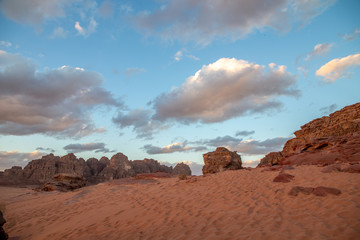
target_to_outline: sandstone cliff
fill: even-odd
[[[151,159],[138,160],[132,161],[128,160],[128,157],[121,153],[116,153],[110,160],[104,156],[99,160],[95,158],[91,158],[86,161],[81,158],[78,159],[72,152],[62,157],[55,156],[51,154],[42,157],[41,159],[33,160],[23,169],[20,167],[15,166],[10,169],[6,169],[0,177],[0,184],[24,185],[25,184],[42,184],[47,182],[51,182],[56,174],[68,174],[85,178],[87,183],[93,183],[129,177],[134,177],[136,174],[145,173],[164,172],[174,174],[182,174],[191,175],[191,169],[186,165],[180,165],[174,168],[159,164],[158,161]]]
[[[318,164],[325,165],[340,162],[356,162],[360,161],[360,102],[346,107],[329,115],[314,120],[302,126],[301,129],[294,133],[296,137],[286,142],[282,151],[278,153],[270,153],[263,158],[258,166],[284,164],[294,165],[311,164]]]

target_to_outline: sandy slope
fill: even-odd
[[[295,179],[289,183],[277,183],[271,182],[278,172],[261,172],[262,169],[230,171],[205,177],[195,177],[190,180],[180,181],[176,178],[137,183],[117,181],[84,188],[74,192],[62,193],[36,193],[26,189],[0,188],[0,202],[6,205],[5,217],[8,221],[4,228],[13,239],[74,239],[78,240],[107,239],[277,239],[360,239],[360,174],[342,173],[321,173],[321,168],[314,166],[300,166],[286,172],[295,175]],[[340,196],[330,195],[323,197],[301,194],[296,197],[287,195],[291,188],[297,185],[308,187],[324,186],[339,188],[342,192]]]

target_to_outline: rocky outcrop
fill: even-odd
[[[279,175],[274,178],[273,181],[274,182],[278,182],[287,183],[294,179],[294,176],[289,174],[283,173],[279,173]]]
[[[62,173],[63,174],[57,174],[53,177],[53,181],[48,182],[43,185],[40,190],[45,191],[58,191],[65,192],[70,191],[86,186],[86,179],[83,177],[78,175]]]
[[[173,168],[161,164],[157,161],[153,159],[149,159],[129,161],[127,156],[121,153],[116,153],[110,160],[103,156],[99,161],[95,158],[91,158],[86,161],[82,158],[78,159],[72,152],[62,157],[55,156],[51,154],[42,157],[41,159],[33,160],[23,169],[20,167],[15,167],[6,170],[0,177],[0,184],[5,185],[30,185],[45,184],[45,189],[56,189],[67,188],[65,183],[65,185],[58,181],[54,181],[53,178],[56,174],[63,174],[71,176],[76,176],[83,177],[87,183],[96,183],[120,178],[133,177],[137,174],[144,173],[148,173],[163,172],[173,174]],[[185,166],[181,165],[177,168],[176,173],[181,172],[191,173],[190,168],[184,164]],[[71,185],[69,188],[73,188]]]
[[[182,175],[191,176],[191,171],[190,167],[186,164],[182,163],[178,163],[173,170],[173,174],[180,175]]]
[[[268,154],[263,158],[262,158],[258,166],[271,166],[280,164],[280,162],[283,157],[283,156],[281,152],[272,152]]]
[[[242,164],[240,155],[237,154],[236,151],[233,152],[224,147],[218,147],[215,151],[204,154],[203,153],[204,165],[202,169],[203,174],[210,174],[220,172],[227,170],[233,170],[242,169]]]
[[[3,226],[6,222],[6,221],[3,216],[3,214],[0,210],[0,240],[6,240],[8,239],[8,235],[3,228]]]
[[[263,158],[258,166],[282,164],[280,165],[302,165],[306,164],[317,165],[327,165],[342,162],[360,162],[360,102],[346,107],[325,117],[316,119],[302,126],[301,129],[294,133],[296,137],[286,142],[282,151],[278,153],[270,153]]]
[[[316,196],[319,196],[323,197],[329,195],[327,194],[339,195],[341,194],[341,190],[334,188],[329,187],[325,187],[321,186],[313,188],[314,187],[307,187],[295,186],[290,190],[289,195],[294,196],[298,196],[299,193],[302,193],[306,195],[312,194]]]
[[[146,159],[146,158],[143,160],[137,160],[131,161],[132,168],[134,169],[135,173],[135,174],[144,173],[164,172],[169,173],[173,173],[173,169],[174,168],[163,165],[162,165],[157,161],[153,159]]]

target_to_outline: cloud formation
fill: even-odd
[[[354,66],[360,66],[360,53],[358,53],[342,58],[337,58],[330,61],[321,67],[316,71],[316,75],[322,77],[324,82],[332,83],[342,78],[346,77],[350,75],[351,74],[345,71],[348,69]]]
[[[76,22],[74,27],[78,32],[81,35],[85,37],[87,37],[96,31],[98,24],[92,17],[90,20],[87,28],[83,28],[78,21]]]
[[[95,127],[91,119],[90,110],[98,106],[111,106],[123,108],[123,103],[113,97],[113,95],[101,86],[103,79],[101,75],[95,72],[88,71],[81,68],[65,66],[55,69],[43,71],[37,71],[32,61],[19,55],[8,53],[0,50],[0,134],[7,135],[27,135],[39,133],[61,137],[70,137],[77,138],[97,132],[104,132],[103,128]]]
[[[331,105],[324,107],[320,108],[320,112],[325,115],[327,115],[334,112],[338,107],[337,104],[331,104]]]
[[[37,147],[36,150],[44,151],[53,153],[56,151],[54,149],[50,148]]]
[[[105,144],[103,143],[99,143],[99,142],[97,143],[86,143],[78,144],[80,143],[66,145],[63,149],[67,151],[68,152],[77,153],[81,152],[97,150],[94,152],[101,152],[105,153],[112,152],[107,148],[105,148]]]
[[[281,0],[277,1],[259,0],[229,1],[217,0],[165,0],[159,8],[153,11],[143,11],[134,17],[134,22],[138,28],[148,34],[160,36],[164,39],[169,40],[180,39],[186,41],[193,41],[203,45],[209,44],[213,39],[221,37],[229,37],[234,40],[241,38],[256,30],[262,30],[266,28],[272,28],[282,31],[286,31],[290,29],[293,22],[299,22],[302,24],[310,23],[311,19],[320,14],[332,4],[335,0],[310,0],[306,1],[298,0]]]
[[[67,36],[67,32],[68,31],[64,30],[64,28],[60,27],[58,27],[54,29],[52,35],[49,37],[53,39],[56,38],[66,38]]]
[[[179,142],[173,143],[169,145],[162,147],[152,146],[154,145],[148,144],[143,147],[143,149],[149,154],[161,154],[178,152],[197,151],[203,151],[207,149],[206,147],[201,146],[195,147],[191,147],[187,145],[187,141],[183,142]]]
[[[243,131],[240,131],[236,132],[235,136],[249,136],[255,133],[255,131],[254,130],[250,131],[245,131],[247,130]]]
[[[320,56],[324,56],[331,50],[332,46],[332,44],[326,43],[321,43],[323,44],[318,44],[314,47],[313,51],[308,54],[307,55],[305,58],[306,61],[312,59],[313,57]]]
[[[352,33],[344,35],[343,38],[348,41],[352,41],[356,39],[360,33],[360,29],[355,29]]]
[[[24,167],[28,162],[32,160],[41,158],[43,156],[47,154],[37,151],[27,153],[15,151],[7,151],[9,152],[4,151],[0,151],[0,170],[3,170],[11,168],[13,166],[19,166]]]
[[[147,71],[143,68],[127,68],[124,73],[127,77],[130,77],[136,74],[142,73]]]
[[[27,1],[19,0],[3,0],[0,4],[0,8],[6,17],[15,21],[19,23],[26,24],[33,24],[33,25],[42,23],[45,19],[52,19],[65,16],[65,7],[69,6],[78,0],[48,0],[44,1],[34,0],[25,0]]]
[[[280,151],[283,146],[290,138],[278,137],[270,139],[267,139],[263,141],[251,140],[242,141],[238,144],[235,146],[233,146],[232,150],[234,150],[242,154],[247,155],[264,155],[268,153],[276,151]]]
[[[6,47],[7,47],[7,48],[12,46],[12,43],[7,41],[0,41],[0,45]]]
[[[192,76],[187,79],[183,85],[159,96],[152,102],[156,113],[153,118],[160,121],[171,120],[176,120],[187,123],[192,122],[201,122],[206,123],[221,122],[236,117],[250,113],[257,113],[279,108],[282,104],[275,99],[280,96],[299,96],[299,91],[295,89],[296,77],[287,72],[285,66],[277,66],[274,64],[269,64],[269,70],[265,71],[266,67],[264,66],[242,60],[222,58],[217,61],[209,65],[205,65]]]
[[[117,116],[112,119],[117,126],[121,128],[132,127],[138,138],[143,138],[149,140],[153,138],[153,134],[155,134],[162,130],[169,128],[168,124],[152,119],[153,112],[152,110],[142,109],[135,109],[130,111],[126,113],[118,112]]]
[[[236,151],[244,155],[262,155],[266,154],[270,152],[277,151],[281,150],[282,147],[289,138],[279,137],[268,139],[261,141],[251,139],[249,140],[244,140],[240,138],[232,137],[228,135],[224,136],[220,136],[212,139],[202,139],[193,143],[198,146],[219,147],[225,147],[232,151]]]

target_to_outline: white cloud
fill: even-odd
[[[285,95],[292,96],[299,96],[299,91],[294,89],[296,82],[296,77],[287,72],[285,66],[280,66],[276,67],[272,63],[268,71],[264,71],[267,67],[242,60],[222,58],[211,64],[204,66],[192,76],[187,79],[183,85],[159,96],[153,101],[155,112],[154,119],[162,121],[167,120],[178,120],[184,122],[195,122],[199,121],[204,123],[221,122],[239,116],[250,113],[263,112],[270,109],[275,109],[280,107],[281,103],[276,101],[276,97]]]
[[[6,169],[10,168],[13,166],[19,166],[23,167],[30,161],[36,159],[38,159],[48,154],[37,151],[26,153],[15,151],[7,151],[9,152],[4,151],[0,151],[0,170],[2,171]]]
[[[69,6],[73,3],[79,0],[43,0],[45,1],[37,0],[3,0],[0,4],[0,8],[4,15],[8,18],[20,23],[25,24],[38,24],[42,23],[45,19],[52,19],[65,16],[65,12],[64,9]]]
[[[182,51],[178,50],[180,51],[177,51],[174,57],[175,61],[180,61],[182,57],[183,56]]]
[[[352,41],[356,39],[360,33],[360,29],[355,29],[352,33],[344,35],[343,38],[348,41]]]
[[[7,47],[7,48],[12,46],[12,43],[7,41],[0,41],[0,45],[6,47]]]
[[[51,34],[50,38],[66,38],[67,36],[67,31],[63,29],[65,28],[60,27],[58,27],[54,29],[52,35]]]
[[[185,49],[180,50],[175,53],[174,58],[175,61],[179,61],[182,60],[183,57],[189,58],[194,60],[197,61],[199,60],[199,58],[190,54],[188,50],[184,48]]]
[[[101,86],[103,79],[101,75],[95,72],[87,71],[81,68],[75,68],[67,66],[42,72],[36,70],[31,60],[25,58],[19,55],[8,53],[0,50],[0,134],[9,135],[26,135],[39,133],[61,137],[69,137],[78,138],[96,132],[104,132],[103,128],[95,127],[90,116],[90,110],[98,106],[113,106],[122,108],[123,104],[114,98],[112,94],[106,90]]]
[[[332,46],[332,44],[326,43],[321,43],[323,44],[318,44],[314,47],[313,51],[308,54],[307,55],[305,59],[306,61],[309,60],[314,57],[319,56],[324,56],[331,50]]]
[[[78,32],[81,35],[85,37],[87,37],[96,31],[98,24],[92,17],[89,22],[89,24],[87,28],[86,29],[82,27],[78,21],[76,22],[74,27]]]
[[[256,30],[262,30],[268,28],[273,28],[281,31],[285,31],[289,30],[293,22],[302,24],[310,22],[315,17],[327,9],[335,0],[281,0],[277,1],[259,0],[228,1],[218,0],[204,0],[200,1],[188,0],[164,0],[162,6],[152,12],[148,11],[143,11],[133,18],[137,27],[146,33],[161,37],[168,40],[179,39],[186,41],[193,41],[203,45],[209,44],[213,40],[220,37],[228,37],[233,40],[241,38]]]
[[[355,66],[360,66],[360,53],[356,54],[350,55],[349,56],[342,58],[337,58],[330,61],[321,67],[316,71],[316,75],[322,77],[323,77],[323,81],[326,82],[331,83],[337,81],[338,79],[343,78],[349,75],[351,73],[349,73],[344,72],[349,68]]]
[[[261,159],[259,159],[255,160],[243,161],[242,164],[243,167],[249,167],[253,168],[257,166],[260,162]]]

